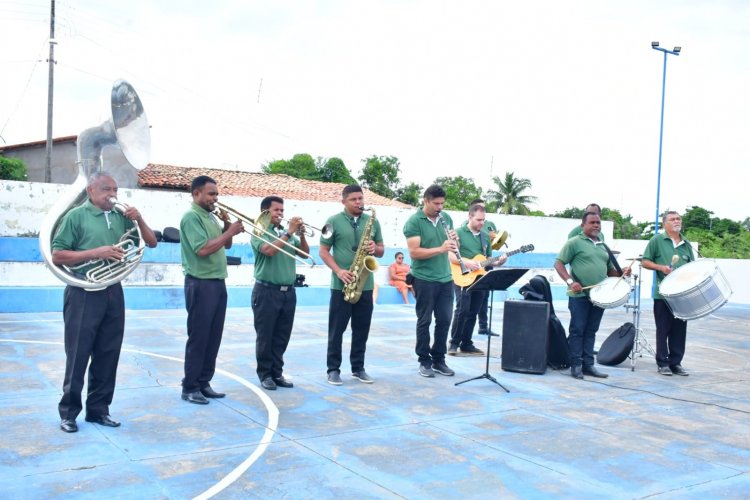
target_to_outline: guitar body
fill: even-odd
[[[454,283],[462,288],[470,286],[477,278],[487,273],[487,271],[483,268],[471,272],[465,275],[462,275],[460,266],[456,264],[451,264],[451,272]],[[486,255],[478,254],[471,259],[473,260],[480,261],[486,260]]]
[[[485,268],[493,265],[499,261],[503,256],[494,257],[488,258],[482,254],[478,254],[470,260],[480,261],[481,268],[463,275],[459,265],[451,263],[451,272],[454,283],[460,287],[464,288],[470,286],[477,279],[481,276],[486,274],[487,272]],[[530,244],[529,245],[525,245],[518,249],[508,252],[503,255],[509,257],[518,253],[526,253],[534,250],[534,246]]]

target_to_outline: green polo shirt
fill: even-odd
[[[583,229],[581,225],[577,225],[573,230],[571,230],[568,236],[569,239],[573,237],[578,235],[583,234]],[[598,237],[599,241],[600,241],[604,242],[605,238],[603,232],[600,231]]]
[[[345,211],[331,216],[325,223],[332,224],[332,235],[327,238],[321,236],[320,244],[330,247],[335,262],[340,267],[347,270],[351,267],[365,227],[370,218],[369,214],[362,214],[357,220]],[[381,228],[377,217],[373,222],[371,237],[378,244],[383,242]],[[343,290],[343,282],[332,271],[330,289]],[[363,290],[374,290],[374,272],[369,274]]]
[[[571,273],[574,280],[578,282],[584,287],[598,284],[607,278],[607,273],[613,266],[609,259],[609,255],[601,242],[595,243],[582,233],[568,240],[558,255],[556,259],[566,265],[570,264]],[[577,293],[568,290],[568,295],[572,297],[583,297],[588,295],[588,290]]]
[[[643,258],[651,261],[659,265],[671,265],[675,269],[687,263],[695,260],[691,246],[688,240],[685,239],[684,235],[680,234],[682,240],[676,247],[673,241],[666,232],[662,232],[651,238],[643,254]],[[657,286],[654,293],[654,299],[664,299],[659,291],[660,285],[662,281],[666,276],[660,271],[656,271],[657,282]],[[672,256],[676,254],[679,258],[675,264],[672,264]]]
[[[273,256],[268,256],[262,253],[260,249],[264,243],[273,244],[275,240],[268,234],[262,233],[258,236],[252,236],[251,246],[255,255],[254,275],[255,279],[276,285],[285,286],[293,285],[296,279],[296,260],[283,252],[279,251]],[[286,233],[286,229],[279,227],[268,228],[268,231],[280,237]],[[300,239],[295,235],[285,241],[296,248],[300,248]],[[282,249],[287,252],[294,254],[294,250],[285,244]]]
[[[433,248],[441,246],[447,238],[443,225],[438,220],[434,224],[425,214],[421,207],[417,212],[410,217],[404,225],[403,233],[407,239],[420,236],[420,248]],[[442,253],[424,260],[412,259],[411,273],[414,277],[428,281],[443,283],[452,281],[449,258],[447,253]],[[443,217],[448,228],[453,229],[453,221],[448,213],[442,212]]]
[[[223,247],[211,254],[203,257],[198,256],[197,252],[210,240],[217,238],[222,234],[223,229],[216,217],[193,201],[189,210],[183,215],[180,225],[180,242],[183,273],[198,279],[225,279],[227,275],[227,265],[225,251]]]
[[[483,228],[483,230],[487,232],[488,233],[493,232],[497,232],[496,226],[495,223],[487,219],[486,218]]]
[[[52,250],[61,250],[82,251],[117,244],[122,236],[129,230],[134,227],[134,223],[117,210],[106,212],[95,206],[87,199],[84,203],[68,211],[62,219],[52,242]],[[82,276],[97,263],[74,270]],[[134,231],[131,239],[136,246],[139,242],[138,234]]]
[[[469,228],[467,224],[463,224],[460,228],[456,230],[460,243],[459,250],[462,258],[468,259],[472,259],[477,255],[491,256],[492,251],[488,232],[483,229],[475,235]],[[483,251],[480,235],[481,233],[484,240],[486,247]]]

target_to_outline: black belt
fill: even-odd
[[[256,279],[255,283],[269,288],[276,289],[280,291],[285,292],[289,290],[289,289],[293,289],[295,287],[292,285],[280,285],[271,283]]]

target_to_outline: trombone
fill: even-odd
[[[282,239],[275,234],[267,230],[260,221],[260,218],[265,216],[268,212],[263,212],[257,219],[253,219],[222,203],[217,201],[215,204],[219,210],[234,217],[234,218],[251,227],[253,231],[244,230],[253,237],[258,237],[262,234],[269,236],[275,241],[279,241],[285,246],[292,249],[290,251],[281,247],[277,247],[279,251],[294,259],[302,264],[310,266],[311,268],[315,266],[315,261],[311,255],[299,249],[292,244]],[[311,262],[309,262],[299,257],[297,253],[302,255]],[[223,219],[221,215],[215,213],[218,217]]]
[[[329,223],[325,224],[322,228],[318,228],[314,226],[307,224],[303,222],[303,229],[302,229],[307,237],[312,237],[315,235],[315,231],[319,232],[323,238],[327,238],[331,236],[333,232],[333,226]],[[289,223],[289,219],[282,219],[281,222]]]

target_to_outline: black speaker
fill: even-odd
[[[513,300],[507,300],[504,304],[501,367],[506,371],[541,374],[546,373],[547,361],[547,349],[549,310],[549,304],[544,302]]]

